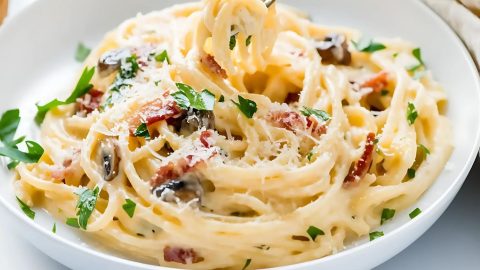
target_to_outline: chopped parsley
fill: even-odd
[[[119,75],[121,79],[131,79],[135,77],[136,77],[137,73],[140,68],[138,63],[137,61],[137,57],[134,53],[132,55],[124,59],[122,59],[122,63],[120,69]]]
[[[251,43],[252,35],[251,35],[247,37],[246,42],[246,46],[248,47]]]
[[[77,45],[77,47],[75,55],[75,59],[77,62],[81,62],[85,61],[85,60],[89,55],[91,51],[91,49],[86,46],[81,42]]]
[[[191,86],[181,83],[175,83],[179,91],[172,94],[177,103],[182,109],[186,109],[191,108],[199,110],[206,110],[211,111],[214,107],[215,97],[209,90],[205,89],[200,93],[194,90]]]
[[[229,42],[229,46],[230,50],[233,50],[236,46],[236,35],[231,35]]]
[[[424,156],[425,157],[430,154],[430,153],[429,149],[422,144],[420,144],[416,147],[423,152]]]
[[[306,107],[303,107],[303,109],[301,111],[302,114],[307,117],[313,115],[320,119],[324,121],[327,121],[331,119],[331,116],[326,112],[322,110],[319,110]]]
[[[394,58],[398,57],[399,53],[397,52],[393,54],[393,58]]]
[[[418,208],[417,208],[413,210],[409,215],[410,218],[412,219],[419,215],[422,211]]]
[[[314,153],[312,152],[314,151],[310,151],[307,155],[307,156],[308,161],[311,161],[311,159]]]
[[[422,58],[421,48],[416,48],[412,50],[412,54],[416,59],[418,62],[419,63],[408,68],[408,70],[413,72],[414,71],[418,70],[419,68],[424,67],[424,62]]]
[[[245,262],[245,263],[242,269],[243,270],[247,269],[251,263],[252,259],[247,259]]]
[[[389,91],[385,89],[383,89],[384,90],[381,90],[380,94],[382,95],[380,96],[385,96],[389,94]]]
[[[19,109],[13,109],[3,113],[0,119],[0,140],[6,144],[8,144],[13,141],[16,131],[21,119]]]
[[[313,241],[315,241],[316,237],[320,235],[325,235],[325,233],[320,229],[314,226],[310,226],[307,230],[308,235],[310,236]]]
[[[418,113],[416,109],[414,104],[410,102],[408,102],[407,113],[406,115],[408,124],[411,125],[413,125],[418,116]]]
[[[247,99],[243,98],[242,96],[238,96],[238,103],[232,100],[232,101],[240,110],[247,118],[252,118],[253,116],[257,111],[257,105],[254,101]]]
[[[382,50],[386,48],[386,46],[380,43],[375,42],[371,39],[361,38],[358,42],[352,41],[352,42],[354,46],[358,51],[371,53],[377,51]]]
[[[20,199],[21,198],[16,197],[18,203],[21,209],[24,213],[27,216],[31,219],[34,220],[35,216],[35,212],[24,202]]]
[[[376,231],[369,233],[369,237],[370,241],[372,241],[376,239],[377,238],[384,236],[384,233],[381,231]]]
[[[135,137],[144,137],[146,139],[150,139],[150,134],[146,123],[143,123],[139,125],[135,131],[134,134]]]
[[[409,168],[407,171],[407,176],[410,180],[411,179],[415,178],[416,172],[417,171],[413,168]]]
[[[393,218],[395,214],[396,210],[394,209],[384,208],[381,215],[381,225],[382,225],[387,221]]]
[[[25,143],[27,147],[27,152],[23,152],[15,146],[5,145],[2,147],[0,147],[0,156],[4,156],[10,158],[13,162],[9,163],[8,166],[9,169],[14,168],[19,162],[30,163],[36,163],[40,159],[44,152],[44,149],[37,143],[33,141],[26,141]]]
[[[129,217],[132,218],[134,214],[136,207],[136,203],[130,199],[126,199],[125,204],[122,205],[122,207]]]
[[[44,105],[40,105],[36,104],[37,108],[37,113],[35,117],[36,124],[41,124],[43,121],[47,112],[52,109],[62,105],[70,104],[76,102],[77,98],[78,98],[86,94],[93,86],[90,82],[95,72],[95,67],[90,68],[86,67],[83,72],[76,86],[71,94],[65,101],[61,101],[57,99],[51,101]]]
[[[221,95],[218,101],[219,102],[224,102],[225,100],[224,96],[222,95]]]
[[[81,188],[74,193],[79,196],[79,199],[76,208],[77,209],[78,223],[79,227],[85,230],[87,229],[88,220],[95,208],[98,196],[100,191],[98,187],[96,187],[92,190],[85,188]]]
[[[66,220],[66,224],[72,227],[76,228],[80,228],[80,226],[77,218],[67,218]]]
[[[167,64],[171,64],[169,56],[167,51],[165,50],[163,51],[159,54],[158,53],[155,57],[155,60],[158,62],[165,62],[166,60]]]
[[[56,228],[56,224],[55,222],[52,229],[52,233],[54,233],[55,234],[57,230]]]

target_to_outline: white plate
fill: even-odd
[[[453,121],[455,137],[455,149],[447,166],[435,183],[412,208],[420,207],[424,212],[412,221],[408,217],[408,210],[398,214],[394,220],[381,228],[386,234],[372,243],[363,238],[344,251],[328,257],[278,269],[364,269],[371,268],[387,260],[409,245],[428,229],[444,211],[458,191],[471,167],[479,147],[480,118],[480,81],[473,62],[461,42],[445,23],[418,0],[365,0],[361,1],[347,0],[296,0],[293,4],[298,8],[308,11],[314,20],[323,24],[347,26],[361,30],[368,36],[397,37],[412,41],[422,47],[425,60],[435,77],[446,89],[449,99],[449,118]],[[81,66],[72,59],[78,40],[93,46],[100,41],[104,33],[113,28],[125,19],[138,13],[158,9],[184,1],[166,0],[159,1],[145,0],[43,0],[35,3],[7,23],[0,32],[0,111],[16,107],[21,108],[23,120],[19,132],[35,137],[37,129],[32,120],[35,110],[33,103],[66,94],[66,90]],[[18,208],[13,193],[11,174],[0,168],[0,213],[3,223],[18,231],[47,255],[73,269],[168,269],[144,264],[117,257],[112,253],[84,243],[80,234],[58,222],[56,235],[50,232],[54,221],[47,213],[37,211],[35,222],[28,219]]]

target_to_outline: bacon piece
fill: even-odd
[[[388,84],[388,74],[386,71],[382,71],[377,74],[371,78],[367,80],[360,85],[360,88],[370,88],[375,92],[379,92],[384,89]]]
[[[202,131],[200,136],[199,139],[202,144],[205,148],[210,148],[212,146],[208,139],[212,136],[211,131],[205,130],[207,131]]]
[[[285,99],[284,103],[289,104],[296,102],[298,102],[300,97],[300,94],[298,93],[288,93]]]
[[[101,103],[102,98],[104,94],[103,92],[92,88],[91,90],[82,97],[77,99],[77,102],[78,112],[81,113],[89,114],[95,110],[98,109]]]
[[[190,248],[185,249],[183,248],[166,246],[163,251],[164,251],[164,260],[167,262],[175,262],[183,264],[187,264],[198,263],[204,261],[203,257],[198,256],[194,249]]]
[[[200,59],[200,62],[208,68],[212,73],[221,77],[224,79],[228,78],[227,77],[227,74],[225,70],[217,63],[215,59],[212,55],[209,54],[204,56]]]
[[[133,134],[140,124],[143,123],[150,125],[160,121],[167,120],[180,117],[184,112],[174,101],[164,103],[161,99],[155,99],[141,107],[138,113],[129,120],[130,132]]]
[[[326,133],[327,131],[327,127],[324,123],[320,124],[315,116],[311,115],[312,116],[307,117],[307,129],[310,129],[313,136],[318,137]]]
[[[291,111],[272,111],[274,112],[270,112],[267,116],[269,121],[276,127],[283,128],[292,131],[299,130],[303,130],[304,128],[304,123],[301,115],[295,112]]]
[[[369,133],[366,140],[364,152],[362,156],[354,165],[350,170],[349,173],[344,180],[344,184],[349,183],[353,183],[357,182],[364,177],[367,173],[373,160],[374,143],[375,137],[375,133]]]
[[[150,186],[155,187],[165,183],[172,179],[176,179],[177,178],[182,174],[183,174],[183,170],[181,169],[176,169],[176,167],[174,163],[173,162],[169,162],[168,164],[161,167],[160,167],[150,181]]]

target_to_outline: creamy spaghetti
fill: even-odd
[[[432,183],[441,171],[452,151],[451,126],[441,110],[446,105],[446,95],[427,70],[419,49],[400,39],[363,39],[358,32],[348,29],[317,25],[297,10],[268,1],[252,0],[205,0],[199,3],[183,4],[130,19],[108,34],[84,65],[95,69],[88,93],[78,98],[74,104],[60,106],[49,111],[41,127],[41,140],[45,153],[37,164],[20,164],[17,168],[16,193],[28,204],[45,208],[57,218],[94,236],[103,243],[142,261],[172,267],[194,269],[252,269],[292,264],[323,257],[342,250],[346,244],[368,234],[385,221],[381,214],[384,209],[399,211],[411,206]]]

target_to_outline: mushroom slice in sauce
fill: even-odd
[[[197,131],[203,128],[210,129],[214,129],[215,125],[215,117],[212,111],[199,110],[190,108],[187,113],[183,119],[181,123],[181,130],[190,133]]]
[[[99,74],[102,78],[108,76],[120,68],[122,59],[128,57],[130,54],[130,50],[126,49],[118,49],[114,50],[108,51],[101,56],[97,64]]]
[[[197,198],[199,204],[204,193],[203,188],[200,182],[196,176],[192,174],[186,174],[178,179],[173,179],[157,187],[153,188],[152,193],[164,201],[169,202],[176,202],[178,198],[181,202],[188,202]]]
[[[102,168],[102,174],[105,181],[111,181],[118,175],[120,158],[117,152],[117,147],[113,138],[106,138],[100,143],[99,156],[99,162]]]
[[[322,64],[331,64],[350,65],[351,61],[351,54],[348,49],[348,45],[346,37],[342,34],[328,34],[323,41],[317,43],[317,50],[322,58]]]

